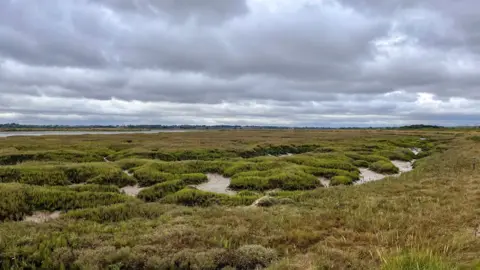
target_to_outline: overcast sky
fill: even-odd
[[[0,9],[0,123],[13,122],[33,124],[238,124],[304,126],[376,126],[414,124],[464,125],[480,123],[480,2],[474,0],[152,0],[3,0]]]

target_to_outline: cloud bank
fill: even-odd
[[[311,126],[386,126],[426,123],[444,125],[463,125],[480,124],[480,2],[473,0],[453,1],[443,0],[207,0],[53,0],[49,1],[7,0],[0,10],[0,122],[16,122],[31,124],[217,124]]]

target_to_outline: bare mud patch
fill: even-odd
[[[416,155],[417,155],[422,152],[422,149],[420,148],[411,148],[410,150]]]
[[[120,189],[121,191],[122,192],[129,196],[137,197],[136,196],[145,188],[141,188],[137,185],[133,186],[127,186]]]
[[[322,177],[319,177],[318,179],[323,186],[327,188],[330,187],[330,180],[326,178]]]
[[[207,174],[208,182],[195,186],[198,189],[204,191],[217,193],[230,195],[234,195],[237,193],[234,191],[229,189],[229,184],[230,186],[231,179],[218,174]]]
[[[360,172],[360,180],[354,183],[356,185],[364,184],[369,182],[378,181],[383,179],[388,176],[386,175],[377,173],[366,168],[359,168]]]
[[[24,219],[25,222],[39,223],[43,223],[47,222],[51,220],[57,219],[59,218],[61,213],[60,211],[50,212],[42,212],[38,211],[40,212],[34,212],[33,215],[29,216],[26,216]]]
[[[413,161],[409,162],[396,160],[392,160],[394,161],[390,161],[399,169],[401,175],[401,173],[404,173],[409,172],[413,170]]]

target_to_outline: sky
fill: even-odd
[[[0,123],[45,124],[161,124],[321,126],[325,127],[360,126],[394,126],[415,124],[456,125],[480,125],[480,2],[475,0],[159,0],[4,0],[0,9]]]

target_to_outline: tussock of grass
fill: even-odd
[[[237,174],[233,176],[230,184],[230,188],[234,189],[261,190],[259,191],[279,188],[286,190],[304,190],[313,189],[321,185],[316,177],[301,170],[291,168],[293,169],[258,171],[253,171]]]
[[[188,206],[203,206],[203,207],[215,205],[237,206],[246,205],[251,205],[259,197],[255,196],[231,196],[223,194],[219,194],[192,189],[184,189],[180,191],[173,194],[168,195],[161,200],[161,202],[166,203],[178,204]]]
[[[346,185],[352,185],[353,183],[353,179],[347,176],[335,176],[331,179],[330,184],[331,186]]]
[[[454,270],[458,268],[448,263],[443,259],[439,256],[434,255],[432,252],[410,252],[403,254],[386,259],[384,263],[381,268],[383,270],[409,270],[413,269],[424,270]]]
[[[70,191],[59,189],[39,187],[13,183],[15,184],[0,184],[0,220],[21,220],[26,214],[30,214],[34,211],[46,211],[67,210],[92,207],[103,205],[107,205],[131,201],[136,201],[136,200],[118,193],[106,193],[85,191],[81,192]]]
[[[102,223],[109,222],[116,222],[128,220],[134,218],[142,218],[151,219],[158,218],[168,210],[169,206],[160,204],[130,203],[124,204],[118,204],[107,206],[77,210],[70,211],[64,216],[68,218],[77,219],[83,219]]]
[[[399,173],[399,169],[393,164],[389,161],[388,162],[384,161],[378,161],[370,165],[369,169],[375,172],[383,174],[394,174]]]

